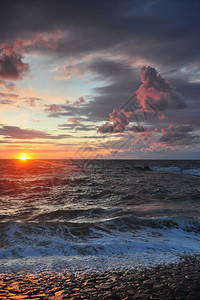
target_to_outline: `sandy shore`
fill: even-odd
[[[185,257],[180,263],[165,265],[159,265],[155,267],[136,270],[116,271],[108,271],[97,273],[85,273],[75,274],[63,273],[33,275],[29,274],[19,275],[13,273],[9,274],[1,275],[0,280],[0,299],[59,299],[125,299],[175,299],[200,299],[200,255],[193,257]]]

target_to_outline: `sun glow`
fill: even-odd
[[[20,155],[19,153],[19,158],[21,161],[25,161],[31,158],[25,153],[21,153]]]

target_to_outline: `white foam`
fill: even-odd
[[[185,254],[200,254],[200,234],[193,232],[189,232],[176,228],[167,229],[147,228],[144,227],[143,230],[138,230],[134,232],[112,232],[112,236],[106,233],[100,238],[94,238],[95,233],[97,235],[99,231],[93,232],[91,238],[84,239],[74,237],[66,240],[64,237],[51,235],[46,232],[40,237],[47,243],[41,244],[39,240],[34,237],[34,235],[29,237],[29,240],[23,239],[17,243],[13,236],[13,242],[8,246],[0,250],[0,264],[1,270],[17,270],[47,268],[70,269],[78,270],[79,269],[86,270],[95,268],[99,270],[113,268],[135,267],[169,262],[178,259],[179,256]]]
[[[181,259],[177,255],[170,253],[157,253],[137,252],[133,254],[108,256],[101,255],[99,256],[90,255],[82,257],[78,256],[72,256],[68,257],[64,256],[46,256],[21,258],[6,260],[0,260],[0,274],[2,273],[15,271],[16,272],[23,272],[36,273],[56,271],[59,272],[63,271],[68,272],[83,272],[113,270],[119,269],[120,270],[126,269],[135,268],[139,269],[145,267],[155,266],[159,264],[165,264],[178,262]]]

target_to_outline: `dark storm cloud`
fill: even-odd
[[[1,8],[0,29],[1,38],[5,40],[15,39],[21,37],[27,36],[31,33],[52,32],[58,29],[68,32],[67,37],[62,40],[57,50],[58,55],[69,56],[78,56],[98,51],[115,49],[115,51],[123,52],[135,57],[142,57],[158,63],[162,65],[173,64],[179,65],[185,63],[198,60],[200,57],[200,51],[199,28],[200,24],[199,13],[200,6],[199,1],[176,0],[172,1],[165,0],[153,1],[134,1],[126,0],[122,1],[110,0],[94,1],[90,0],[80,1],[82,0],[66,1],[62,0],[54,1],[48,1],[48,8],[46,1],[31,0],[23,1],[22,0],[14,1],[8,0],[3,3]]]
[[[138,126],[134,125],[130,127],[129,131],[130,131],[134,133],[139,133],[144,132],[148,129],[146,129],[141,125],[136,125]]]
[[[177,90],[181,92],[180,93],[184,95],[186,104],[191,106],[192,105],[194,104],[195,105],[199,104],[199,108],[200,106],[199,96],[200,94],[200,80],[196,82],[187,81],[187,79],[185,80],[182,79],[180,74],[179,77],[177,74],[177,77],[172,79],[173,80],[173,84],[175,85]]]
[[[90,101],[80,101],[81,97],[76,101],[70,104],[68,103],[65,105],[60,105],[63,111],[63,112],[58,113],[50,115],[50,117],[67,116],[78,116],[85,115],[89,121],[94,121],[105,120],[113,109],[117,107],[120,108],[126,100],[136,89],[139,85],[139,77],[140,71],[133,68],[129,66],[126,62],[122,61],[116,61],[109,59],[103,59],[99,58],[92,61],[84,66],[85,70],[92,72],[93,76],[97,79],[104,81],[105,83],[102,87],[98,87],[93,89],[92,90],[93,97],[90,96]]]
[[[120,108],[126,103],[127,98],[137,90],[140,84],[140,68],[133,68],[124,61],[117,61],[99,58],[90,62],[85,69],[91,71],[94,76],[109,83],[101,87],[96,88],[92,90],[93,94],[93,99],[86,103],[81,107],[74,107],[71,105],[62,105],[63,112],[53,114],[49,115],[52,117],[65,116],[75,116],[77,117],[82,115],[86,116],[88,120],[93,121],[106,120],[113,109],[117,107]],[[160,111],[168,109],[166,117],[168,117],[181,123],[183,118],[182,116],[187,117],[188,123],[197,124],[199,119],[197,109],[200,104],[199,99],[200,87],[200,83],[190,83],[183,80],[179,80],[171,78],[170,83],[161,77],[153,67],[144,67],[146,79],[148,82],[142,84],[139,90],[140,91],[143,86],[143,91],[148,96],[144,100],[151,100],[151,107],[149,106],[150,101],[148,101],[148,109],[152,108],[156,111],[150,119],[150,113],[148,113],[148,122],[152,123],[153,122],[158,123],[163,115],[160,115]],[[131,104],[139,108],[134,98]],[[153,99],[154,94],[159,95],[159,99]],[[171,83],[172,81],[177,85],[177,90]],[[130,111],[129,104],[125,109],[126,111]],[[151,92],[150,98],[148,93],[149,89]],[[192,90],[191,97],[190,96],[190,89]],[[190,112],[193,117],[190,118]],[[180,113],[177,109],[181,109]],[[141,118],[144,119],[145,115]],[[148,70],[153,72],[147,72]],[[182,93],[185,97],[183,98]]]
[[[200,125],[199,115],[200,107],[200,97],[199,99],[200,91],[200,82],[189,82],[183,79],[177,75],[176,79],[173,77],[169,78],[170,82],[173,82],[173,84],[176,88],[176,90],[181,93],[180,94],[184,95],[184,99],[185,103],[187,106],[187,108],[182,110],[173,110],[167,111],[168,122],[174,122],[178,125],[185,124],[190,124],[194,126],[195,127],[199,127]]]
[[[12,79],[16,80],[22,79],[23,75],[29,71],[29,64],[25,63],[22,61],[23,57],[20,52],[16,51],[16,49],[12,46],[5,43],[4,43],[0,45],[0,77],[1,79],[6,80]]]
[[[163,134],[161,138],[160,137],[160,142],[162,142],[168,145],[187,145],[192,144],[197,142],[197,138],[199,138],[191,133],[194,129],[193,127],[189,125],[185,125],[177,126],[170,125],[168,126],[170,127],[161,129],[162,134]]]
[[[106,59],[98,58],[93,60],[87,64],[87,69],[94,74],[94,76],[99,78],[101,80],[105,80],[103,79],[109,80],[113,82],[121,80],[127,80],[128,76],[132,77],[134,73],[133,70],[130,65],[127,64],[127,62],[118,60]]]
[[[94,121],[105,120],[108,116],[111,111],[116,107],[120,107],[139,85],[139,71],[129,66],[126,62],[122,61],[116,61],[108,59],[97,58],[82,66],[83,69],[93,74],[94,78],[105,82],[103,86],[96,88],[92,89],[93,98],[90,95],[89,101],[84,99],[83,97],[79,97],[79,99],[71,103],[68,103],[64,105],[60,105],[60,108],[64,111],[59,112],[49,115],[51,117],[68,116],[86,116],[89,121]]]
[[[107,82],[104,86],[95,88],[92,91],[94,96],[93,100],[88,103],[82,110],[84,114],[84,112],[88,112],[88,117],[98,120],[106,119],[111,111],[112,113],[113,108],[120,108],[124,103],[129,96],[134,93],[139,84],[138,70],[133,68],[124,61],[107,59],[96,59],[88,65],[88,69],[92,71],[93,75],[106,82]]]
[[[3,41],[14,40],[20,37],[30,38],[31,34],[40,34],[44,32],[50,33],[55,32],[59,29],[65,34],[54,52],[58,57],[79,56],[100,51],[106,51],[112,53],[119,53],[126,54],[133,58],[142,58],[153,63],[169,68],[169,66],[181,66],[188,63],[195,62],[200,59],[200,41],[199,37],[200,29],[200,21],[199,14],[200,4],[198,0],[187,1],[149,0],[134,1],[126,0],[122,1],[110,0],[95,1],[91,0],[80,0],[68,1],[64,0],[52,1],[48,1],[48,8],[46,1],[32,0],[19,0],[15,1],[9,0],[1,4],[0,21],[0,35]]]

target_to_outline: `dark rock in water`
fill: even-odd
[[[135,166],[136,169],[140,171],[152,171],[150,167],[146,166]]]

